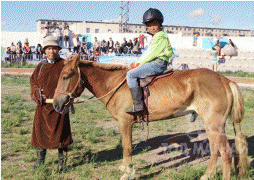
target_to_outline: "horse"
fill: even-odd
[[[223,166],[223,179],[229,180],[231,176],[231,168],[233,152],[225,133],[225,123],[229,115],[234,126],[235,134],[235,144],[237,152],[234,163],[236,171],[240,177],[245,178],[247,166],[247,143],[245,135],[242,133],[240,124],[244,114],[244,101],[240,89],[236,83],[213,71],[205,68],[176,71],[170,75],[153,81],[152,85],[149,85],[150,94],[147,109],[149,122],[176,118],[194,112],[196,112],[202,120],[208,137],[211,155],[206,172],[200,179],[205,180],[212,178],[215,174],[216,165],[219,154],[221,155]],[[127,65],[111,64],[107,64],[83,60],[80,59],[79,55],[75,55],[72,59],[65,64],[60,76],[53,100],[53,106],[56,111],[61,112],[66,108],[64,108],[72,99],[81,95],[85,88],[86,88],[97,98],[104,104],[114,119],[118,121],[122,137],[123,157],[123,161],[119,168],[126,173],[133,171],[132,166],[132,125],[138,121],[135,115],[125,113],[125,109],[133,103],[128,85],[126,81],[126,74],[129,69]]]

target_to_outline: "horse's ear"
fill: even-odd
[[[64,62],[64,64],[65,66],[68,62],[66,59]]]
[[[75,54],[72,58],[71,62],[72,60],[72,65],[75,66],[79,66],[80,60],[80,55],[79,54]]]

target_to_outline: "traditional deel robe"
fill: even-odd
[[[37,104],[36,110],[33,123],[33,127],[31,143],[34,146],[45,149],[51,149],[64,148],[68,149],[68,146],[73,143],[71,131],[69,114],[68,113],[64,115],[57,112],[53,108],[52,104],[46,104],[40,105],[40,101],[39,88],[43,89],[43,93],[48,99],[52,99],[59,79],[60,73],[64,66],[64,60],[58,57],[56,61],[53,63],[46,61],[39,63],[32,75],[30,79],[31,91],[31,97]]]

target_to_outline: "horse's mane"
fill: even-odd
[[[127,70],[128,68],[128,66],[127,65],[113,64],[109,64],[96,62],[92,61],[84,60],[80,60],[80,64],[84,66],[87,66],[99,68],[105,70],[113,71],[116,70]]]

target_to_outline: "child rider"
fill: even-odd
[[[129,86],[133,101],[133,105],[125,110],[126,113],[132,113],[139,112],[144,110],[144,104],[142,98],[142,90],[138,83],[138,79],[143,78],[154,75],[160,75],[166,70],[169,63],[170,59],[173,55],[173,50],[170,44],[168,37],[163,28],[162,25],[164,19],[162,13],[157,9],[150,8],[144,13],[143,18],[143,22],[146,26],[149,34],[153,36],[151,45],[150,45],[145,53],[141,57],[138,61],[131,64],[131,70],[127,74],[127,82]]]

